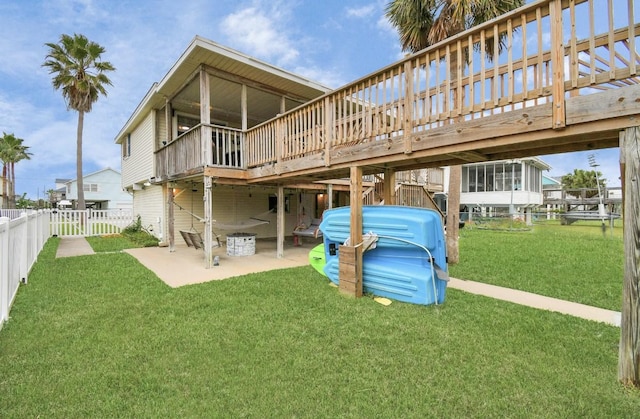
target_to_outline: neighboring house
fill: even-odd
[[[550,166],[537,157],[510,160],[504,160],[463,165],[462,169],[461,192],[461,220],[471,218],[474,212],[486,216],[503,214],[520,215],[529,217],[533,209],[543,205],[543,170],[549,170]]]
[[[106,168],[83,176],[83,185],[85,200],[87,208],[98,209],[108,209],[131,208],[133,199],[130,194],[122,189],[120,172],[110,168]],[[77,179],[69,180],[56,179],[56,193],[60,198],[59,202],[70,201],[74,208],[77,200]],[[64,188],[58,188],[58,182],[64,182]]]
[[[55,182],[55,188],[53,193],[49,196],[49,200],[53,206],[57,206],[62,201],[66,201],[66,197],[67,189],[66,184],[72,180],[70,179],[56,178],[54,184]]]
[[[276,178],[260,181],[255,179],[268,175],[261,170],[272,168],[267,159],[274,149],[284,149],[292,154],[304,155],[304,150],[290,142],[278,144],[259,140],[261,126],[278,115],[292,110],[329,92],[330,88],[197,36],[163,79],[153,85],[115,138],[122,151],[122,187],[132,193],[134,214],[140,215],[142,224],[165,242],[183,242],[178,231],[183,230],[221,234],[247,230],[261,237],[277,237],[282,234],[290,235],[299,224],[321,217],[326,208],[349,205],[349,179],[314,181],[312,173],[294,182],[282,183]],[[282,127],[309,141],[322,141],[318,128],[322,121],[310,118],[302,124],[295,122]],[[284,197],[284,213],[280,223],[276,222],[277,193]],[[372,202],[380,202],[381,196],[375,194],[375,179],[362,183],[370,192]],[[260,225],[247,221],[253,218],[269,221]],[[277,166],[286,166],[289,162],[283,159]],[[344,129],[348,122],[341,122],[338,128]]]

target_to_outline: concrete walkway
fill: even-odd
[[[90,255],[95,254],[92,248],[84,237],[62,237],[59,244],[56,254],[56,258],[68,257],[86,255]]]
[[[169,252],[168,248],[159,247],[130,249],[125,250],[172,288],[223,279],[235,276],[271,270],[308,265],[308,253],[315,244],[296,247],[286,246],[284,252],[285,257],[281,259],[276,258],[275,250],[275,242],[256,241],[256,254],[251,256],[233,257],[227,256],[224,248],[213,249],[213,255],[219,256],[220,264],[210,269],[205,269],[203,251],[180,245],[176,246],[175,252]],[[513,303],[574,316],[619,327],[621,316],[620,312],[603,309],[522,291],[476,282],[451,278],[448,287]],[[71,238],[63,237],[60,242],[56,257],[65,257],[95,254],[85,238]]]
[[[451,277],[448,287],[479,295],[481,295],[534,308],[547,310],[595,321],[606,323],[615,326],[620,326],[621,317],[621,313],[614,311],[544,296],[528,292],[487,284],[471,281],[462,280]]]

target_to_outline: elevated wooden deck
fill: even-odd
[[[210,177],[232,179],[242,183],[264,183],[283,184],[348,177],[351,166],[361,167],[364,174],[406,170],[618,146],[620,130],[640,124],[640,57],[635,49],[640,35],[640,24],[635,21],[634,0],[540,0],[404,59],[267,122],[242,132],[202,123],[156,153],[157,178],[172,179],[199,174]]]

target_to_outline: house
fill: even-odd
[[[305,118],[303,122],[292,118],[279,129],[290,133],[287,140],[275,143],[269,122],[281,114],[296,115],[296,109],[329,93],[330,88],[197,36],[161,81],[152,86],[115,138],[122,151],[122,188],[133,194],[133,214],[140,215],[142,223],[172,249],[176,240],[181,240],[179,232],[197,232],[203,234],[206,243],[215,243],[213,236],[248,231],[262,238],[281,237],[290,234],[301,223],[309,225],[312,219],[321,217],[327,207],[349,205],[349,180],[342,177],[349,169],[334,172],[337,178],[319,177],[296,167],[293,157],[285,157],[274,164],[269,160],[276,149],[282,154],[312,159],[321,158],[319,153],[310,151],[312,145],[322,144],[322,116]],[[380,202],[382,195],[376,185],[381,180],[371,172],[363,181],[367,197],[373,202]],[[337,121],[336,130],[351,136],[358,123],[353,115],[350,120]],[[282,168],[303,172],[297,178],[284,181],[277,174]],[[342,106],[354,109],[364,106],[361,101],[346,97]],[[441,173],[441,169],[433,168],[433,173]]]
[[[500,215],[522,216],[529,221],[533,209],[540,207],[543,203],[544,198],[543,189],[543,171],[551,169],[549,165],[537,157],[536,157],[468,164],[463,165],[462,169],[461,192],[460,200],[461,206],[461,220],[471,219],[474,212],[487,216]]]
[[[121,173],[111,168],[106,168],[83,176],[83,185],[85,200],[87,208],[100,209],[120,209],[131,208],[132,204],[132,196],[121,188]],[[59,202],[70,202],[73,208],[77,200],[77,180],[56,179],[56,197],[60,198]],[[58,188],[59,182],[65,186]]]

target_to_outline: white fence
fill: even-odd
[[[9,310],[18,290],[20,282],[26,283],[28,274],[44,244],[50,235],[49,226],[49,212],[37,211],[39,212],[24,213],[17,218],[0,217],[0,327],[9,317]]]
[[[116,234],[133,222],[133,211],[130,209],[122,209],[100,210],[86,209],[88,210],[55,210],[51,211],[51,236],[92,236],[99,235]]]
[[[133,222],[133,212],[129,209],[101,210],[49,210],[29,211],[0,209],[0,228],[0,329],[9,316],[9,311],[21,282],[26,283],[29,272],[48,238],[52,236],[86,236],[116,234]]]
[[[1,210],[0,208],[0,217],[7,217],[10,219],[14,219],[19,217],[26,211],[23,209],[6,209],[2,208]]]

